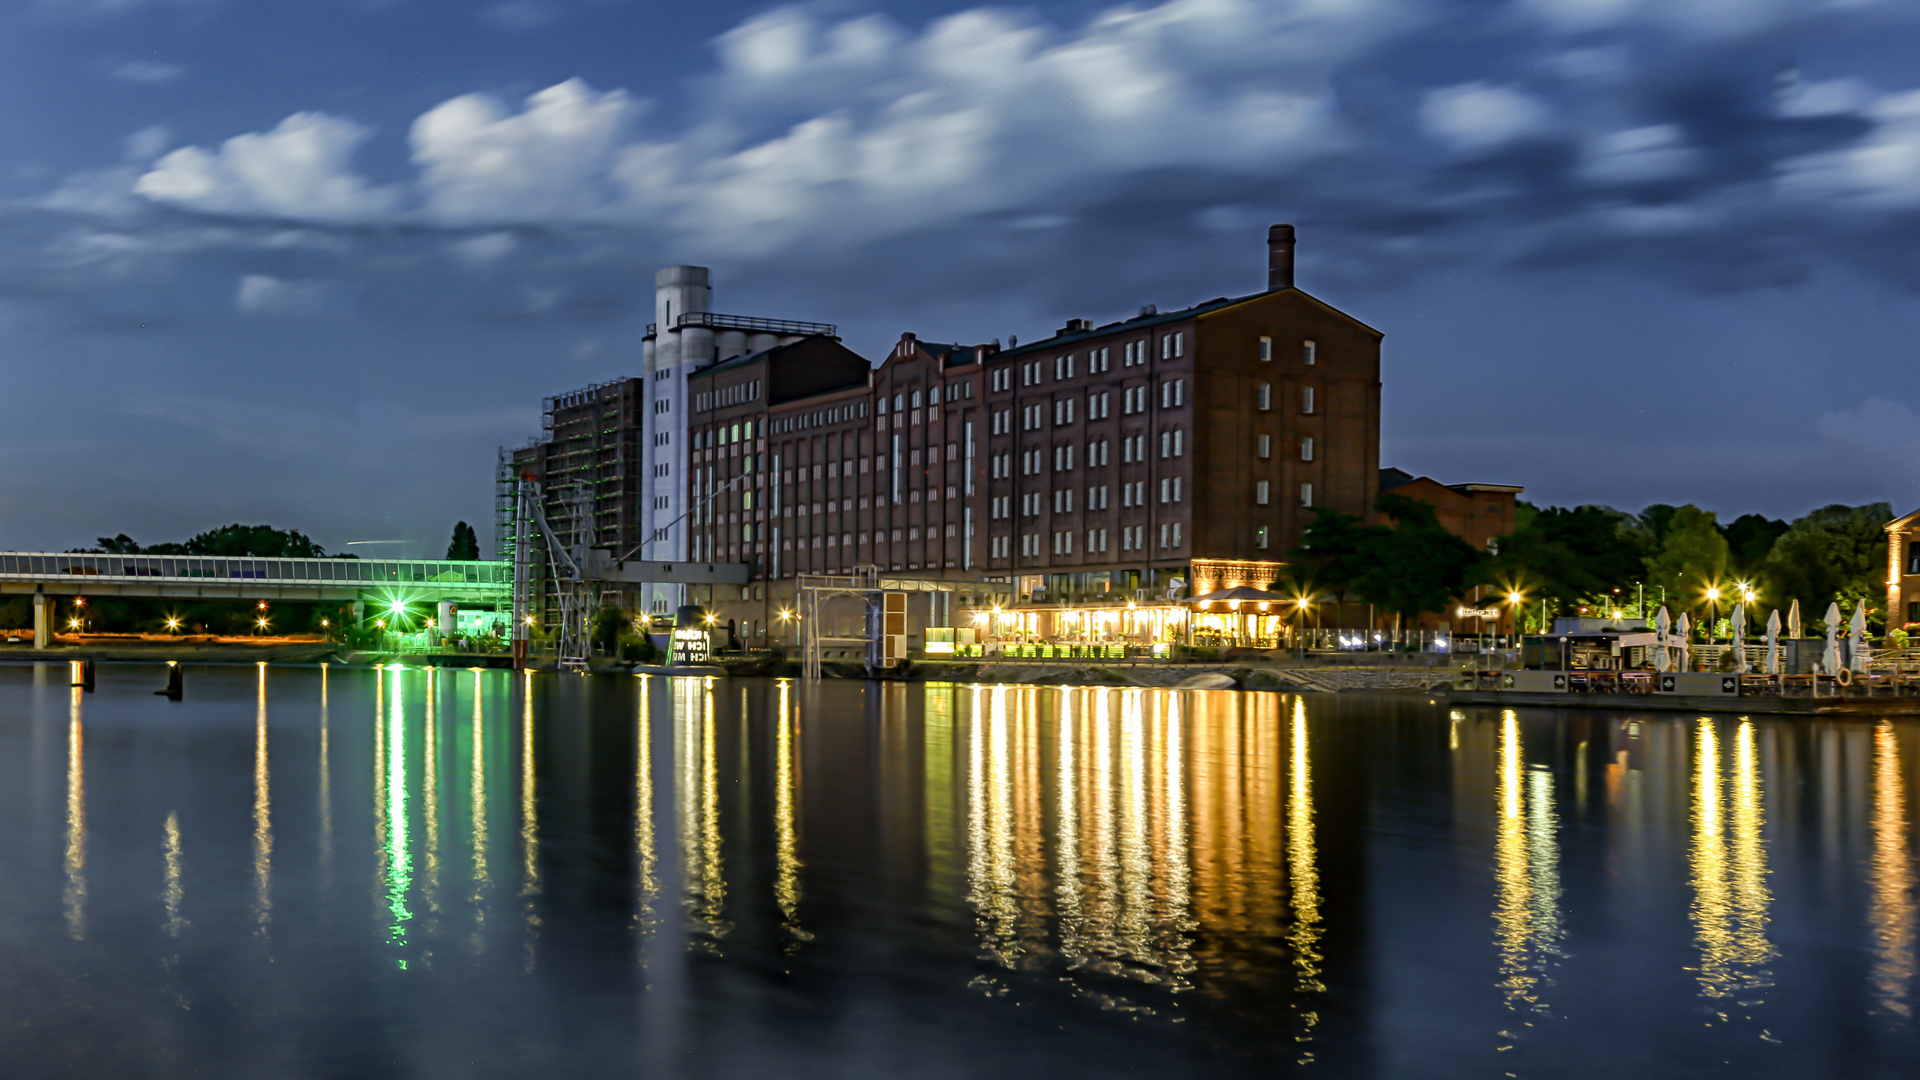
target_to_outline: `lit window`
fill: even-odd
[[[1300,456],[1302,461],[1309,462],[1315,460],[1314,456],[1315,452],[1314,443],[1314,438],[1310,437],[1303,437],[1301,441]]]
[[[1269,488],[1269,481],[1261,480],[1256,482],[1255,489],[1255,501],[1257,505],[1268,505],[1270,501]]]

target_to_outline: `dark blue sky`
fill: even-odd
[[[489,530],[493,451],[537,434],[540,397],[637,371],[654,268],[678,261],[714,266],[718,310],[837,322],[852,347],[877,358],[903,330],[948,341],[1042,336],[1070,316],[1104,319],[1261,287],[1266,223],[1299,223],[1301,285],[1386,332],[1384,462],[1443,479],[1522,483],[1537,502],[1677,503],[1790,516],[1831,501],[1920,504],[1920,391],[1913,390],[1920,313],[1920,3],[1792,0],[1295,0],[970,7],[958,4],[654,5],[619,1],[29,0],[0,12],[0,548],[61,548],[116,530],[155,542],[234,520],[299,527],[329,546],[387,538],[436,555],[456,518]]]

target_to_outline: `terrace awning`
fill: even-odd
[[[1188,598],[1186,602],[1196,604],[1233,601],[1263,603],[1290,604],[1294,601],[1292,597],[1247,586],[1236,586]]]

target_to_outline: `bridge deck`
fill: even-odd
[[[411,599],[477,600],[496,596],[511,585],[511,567],[508,563],[485,561],[237,558],[199,556],[118,555],[17,552],[0,552],[0,593],[47,593],[59,595],[196,596],[211,598],[350,599],[366,595],[405,596]]]

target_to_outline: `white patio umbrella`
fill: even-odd
[[[1654,659],[1656,671],[1665,672],[1670,670],[1671,664],[1669,632],[1671,623],[1667,609],[1663,605],[1659,610],[1655,619],[1656,639],[1656,651]]]
[[[1691,623],[1690,616],[1684,611],[1680,616],[1675,627],[1675,632],[1678,639],[1678,655],[1676,659],[1678,670],[1683,671],[1689,670],[1689,658]]]
[[[1787,636],[1791,639],[1798,639],[1804,636],[1799,602],[1796,598],[1791,601],[1787,621]]]
[[[1766,674],[1775,675],[1780,674],[1780,653],[1778,639],[1781,627],[1780,615],[1777,609],[1773,609],[1766,623],[1767,656],[1766,661]]]
[[[1744,651],[1744,636],[1746,625],[1745,603],[1741,602],[1735,605],[1732,615],[1732,645],[1735,661],[1733,672],[1744,674],[1749,670]]]
[[[1871,656],[1871,646],[1867,629],[1865,601],[1863,599],[1858,602],[1850,623],[1850,651],[1851,666],[1857,674],[1863,675],[1867,674]]]
[[[1823,674],[1836,675],[1841,667],[1837,636],[1841,618],[1840,611],[1836,602],[1830,604],[1825,617],[1827,632],[1826,643],[1821,662]]]

